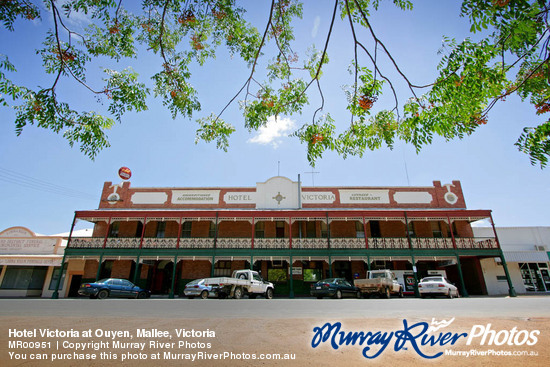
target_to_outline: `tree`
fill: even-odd
[[[215,142],[218,148],[226,150],[235,127],[223,119],[225,110],[239,99],[246,129],[257,130],[272,116],[301,114],[313,94],[321,101],[310,120],[293,133],[307,148],[307,157],[311,165],[327,150],[334,150],[344,157],[351,155],[362,156],[367,149],[373,150],[385,145],[391,148],[396,138],[412,144],[419,150],[439,135],[448,140],[471,134],[480,126],[487,123],[489,111],[513,93],[530,102],[541,115],[550,112],[549,22],[548,17],[550,6],[544,0],[463,0],[461,16],[468,17],[478,41],[445,39],[436,79],[424,85],[416,85],[404,74],[381,37],[369,22],[370,14],[378,9],[380,0],[334,0],[331,19],[322,50],[312,48],[305,54],[298,55],[293,49],[294,35],[293,24],[302,17],[302,3],[297,0],[271,0],[264,28],[259,30],[246,19],[246,10],[234,0],[142,0],[140,9],[134,9],[136,3],[111,0],[68,0],[61,4],[53,0],[44,0],[42,10],[38,2],[27,0],[0,0],[0,18],[8,31],[15,32],[16,20],[52,19],[52,26],[44,37],[43,48],[36,52],[42,59],[45,73],[53,75],[51,86],[34,88],[18,85],[12,81],[16,68],[5,55],[0,58],[0,104],[16,111],[15,127],[18,135],[28,123],[63,134],[71,146],[75,144],[92,159],[109,144],[105,133],[128,111],[147,110],[147,98],[151,93],[162,101],[175,118],[179,115],[190,119],[200,111],[200,99],[192,83],[192,70],[215,56],[218,47],[225,47],[249,66],[250,73],[233,98],[220,108],[220,113],[197,118],[196,141]],[[324,95],[320,82],[324,65],[329,62],[328,51],[336,18],[348,24],[348,41],[355,54],[350,67],[351,86],[345,90],[350,118],[346,126],[337,126],[329,113],[324,113]],[[88,81],[88,64],[97,57],[109,57],[120,64],[136,56],[141,47],[158,56],[159,68],[151,77],[154,86],[152,92],[131,67],[120,70],[106,69],[99,87]],[[548,120],[542,124],[525,127],[516,143],[519,150],[528,154],[532,163],[545,167],[550,154],[550,124]],[[71,80],[80,84],[85,94],[108,102],[108,115],[76,110],[57,96],[62,80]],[[77,13],[87,15],[92,23],[83,33],[70,28],[68,20]],[[382,57],[389,61],[389,65],[408,89],[408,96],[399,95],[387,68],[380,63]],[[380,97],[389,95],[393,100],[391,108],[376,108]],[[393,0],[394,5],[404,10],[412,10],[412,3],[407,0]],[[259,72],[261,59],[267,67]],[[263,54],[274,49],[271,55]]]

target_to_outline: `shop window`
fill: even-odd
[[[181,237],[184,238],[191,238],[192,221],[187,221],[182,224],[182,228]]]
[[[303,269],[303,278],[304,282],[316,282],[322,279],[322,275],[323,273],[322,269]]]
[[[120,223],[118,222],[113,222],[115,223],[111,223],[109,229],[108,237],[113,238],[115,238],[119,236],[119,229]]]
[[[26,289],[39,290],[43,287],[47,271],[47,267],[28,267],[8,266],[3,279],[1,287],[3,289]]]
[[[157,222],[156,234],[156,238],[163,238],[165,237],[166,227],[166,222]]]
[[[268,269],[268,281],[275,283],[280,282],[286,282],[287,280],[287,271],[286,269],[276,268],[271,268],[273,269]]]
[[[55,267],[53,271],[49,286],[49,290],[55,290],[57,283],[58,280],[61,273],[61,267]],[[62,275],[59,287],[60,290],[63,286],[64,280],[65,279],[67,263],[65,263],[65,266]]]
[[[365,235],[363,223],[359,222],[356,222],[356,237],[359,238],[365,238]]]
[[[214,270],[214,276],[231,276],[231,261],[224,260],[220,260],[216,262]]]
[[[379,238],[381,237],[380,222],[378,221],[369,221],[369,222],[371,237],[375,238]]]
[[[263,222],[259,222],[255,224],[255,238],[265,238],[265,223]]]

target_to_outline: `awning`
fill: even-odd
[[[545,262],[545,263],[549,261],[549,257],[546,252],[538,251],[503,251],[504,257],[507,262]],[[497,262],[500,262],[500,258],[496,258]]]

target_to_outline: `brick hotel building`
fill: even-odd
[[[449,280],[457,285],[462,295],[487,293],[480,262],[483,258],[498,258],[506,274],[511,295],[515,295],[496,233],[490,237],[474,237],[471,223],[483,219],[492,219],[490,210],[467,210],[459,180],[442,186],[438,180],[428,187],[302,187],[300,182],[278,176],[250,187],[157,188],[132,188],[130,182],[118,184],[105,182],[98,210],[76,211],[73,226],[78,220],[94,223],[93,237],[70,237],[63,261],[66,271],[65,283],[58,288],[66,290],[61,296],[73,296],[81,282],[107,277],[125,278],[158,294],[174,297],[182,294],[185,284],[192,279],[214,276],[226,276],[236,269],[251,268],[260,271],[263,277],[275,283],[276,295],[293,297],[308,294],[312,282],[327,277],[364,278],[369,269],[394,269],[410,293],[415,293],[415,282],[429,274],[445,274]]]

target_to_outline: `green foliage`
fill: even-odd
[[[122,122],[126,111],[145,111],[150,94],[161,100],[174,117],[194,118],[201,108],[199,95],[193,84],[193,72],[197,66],[206,68],[208,59],[215,58],[219,47],[225,47],[233,57],[239,57],[250,69],[250,75],[240,90],[220,112],[197,120],[196,141],[216,142],[218,148],[228,150],[230,136],[236,129],[221,118],[225,110],[239,97],[245,126],[250,131],[259,130],[271,117],[300,115],[310,102],[312,94],[317,93],[320,101],[310,121],[293,133],[307,148],[307,158],[312,166],[327,151],[335,151],[344,157],[352,155],[362,157],[366,151],[393,146],[397,139],[410,143],[419,150],[439,136],[447,140],[465,137],[488,122],[491,109],[513,93],[533,105],[538,115],[550,113],[550,33],[548,18],[550,8],[544,0],[463,0],[460,15],[468,18],[478,41],[466,39],[461,42],[446,38],[436,79],[423,87],[411,83],[370,23],[368,18],[379,8],[380,0],[335,0],[332,20],[322,49],[311,48],[303,55],[295,52],[294,23],[303,16],[302,0],[273,0],[261,31],[246,20],[246,10],[233,0],[142,0],[140,8],[136,3],[111,0],[69,0],[60,4],[54,1],[0,0],[0,19],[5,29],[13,33],[24,20],[53,19],[49,29],[43,36],[43,47],[36,52],[42,60],[44,73],[50,74],[51,85],[44,87],[19,86],[13,82],[15,73],[22,72],[4,56],[0,56],[0,106],[15,110],[15,132],[21,134],[26,125],[33,125],[62,134],[70,144],[79,146],[82,152],[92,158],[109,145],[106,133],[116,121]],[[328,63],[333,23],[337,15],[350,27],[347,41],[356,53],[350,69],[352,85],[345,88],[351,120],[345,125],[337,124],[324,109],[325,98],[321,84],[324,68]],[[516,144],[519,150],[529,155],[532,163],[545,167],[550,154],[549,125],[547,121],[541,124],[528,122]],[[152,88],[132,69],[103,69],[105,78],[89,81],[92,61],[109,59],[122,66],[141,55],[144,49],[157,58],[159,67],[151,73]],[[90,95],[102,103],[107,102],[105,115],[89,111],[77,111],[59,98],[59,91],[71,84],[82,85],[83,96]],[[87,16],[88,24],[83,32],[72,29],[70,19],[77,13]],[[412,1],[393,0],[394,5],[403,10],[412,10]],[[398,94],[395,87],[398,79],[408,87],[408,92]],[[386,96],[393,96],[394,106],[389,105]],[[387,78],[389,67],[397,77]],[[379,61],[383,57],[390,61],[383,65]],[[318,112],[326,114],[316,119]]]

